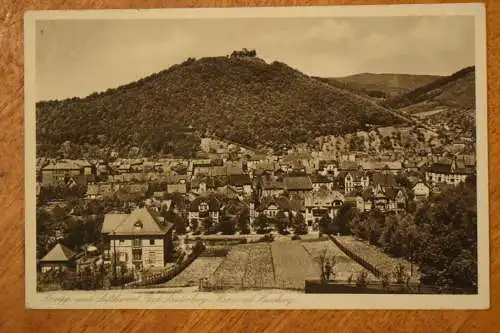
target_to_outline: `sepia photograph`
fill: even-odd
[[[411,5],[263,8],[65,11],[32,11],[25,15],[26,257],[26,306],[30,308],[264,308],[270,309],[489,308],[488,192],[485,22],[483,5]]]

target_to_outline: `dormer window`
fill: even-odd
[[[137,221],[136,223],[135,221],[134,227],[136,231],[138,231],[142,230],[143,226],[143,225],[141,221]]]
[[[204,202],[200,204],[199,207],[199,212],[206,212],[209,210],[209,206],[208,203]]]

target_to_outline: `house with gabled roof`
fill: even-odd
[[[76,253],[60,243],[57,243],[44,257],[39,260],[40,268],[42,272],[46,272],[52,270],[65,270],[74,266],[75,262]]]
[[[306,211],[305,218],[308,226],[314,228],[312,229],[317,229],[319,220],[326,214],[332,219],[336,216],[339,208],[343,205],[345,201],[345,197],[340,192],[336,191],[329,190],[326,188],[321,188],[318,190],[313,191],[305,196],[305,205]]]
[[[443,158],[431,164],[425,173],[425,178],[427,183],[445,183],[451,185],[457,185],[465,181],[467,177],[474,174],[474,168],[469,167],[465,165],[464,161],[458,161],[455,159]]]
[[[233,174],[228,177],[228,184],[238,191],[245,193],[245,195],[251,195],[252,193],[252,182],[249,175],[247,174]]]
[[[279,212],[285,213],[285,216],[289,216],[291,209],[291,204],[290,199],[284,196],[278,196],[276,197],[264,197],[261,201],[259,205],[256,210],[258,214],[262,214],[268,218],[273,219],[277,217]]]
[[[284,192],[285,188],[284,181],[283,183],[283,178],[279,177],[267,173],[258,178],[256,185],[257,196],[260,198],[267,197],[271,197],[280,195]]]
[[[400,213],[406,211],[407,201],[407,196],[404,190],[400,188],[388,187],[384,188],[379,184],[373,189],[372,200],[373,208],[374,208],[382,212],[393,212]]]
[[[334,183],[333,178],[323,174],[317,173],[319,174],[314,174],[310,177],[312,184],[314,190],[318,190],[321,188],[325,188],[332,191]]]
[[[302,197],[313,190],[313,185],[309,176],[288,176],[283,178],[284,189],[288,192],[289,195],[294,196]]]
[[[130,269],[146,269],[152,267],[162,267],[171,259],[173,250],[172,236],[173,224],[165,220],[152,210],[144,207],[138,207],[129,214],[114,213],[106,214],[104,220],[101,231],[105,248],[105,258],[112,264],[119,262],[124,264]]]
[[[215,195],[211,194],[212,195],[201,195],[197,197],[189,204],[188,215],[188,219],[189,227],[194,231],[201,226],[204,219],[210,218],[215,226],[219,221],[222,207],[222,203],[217,198]]]
[[[412,189],[415,201],[421,201],[426,199],[429,197],[431,189],[423,182],[419,182],[414,185]]]
[[[70,161],[61,160],[50,163],[46,165],[41,169],[42,183],[43,186],[50,186],[70,184],[70,183],[85,184],[84,168],[77,164]]]
[[[363,190],[367,188],[369,186],[370,182],[369,176],[367,173],[360,171],[348,171],[345,173],[344,180],[344,189],[346,194],[355,190]]]

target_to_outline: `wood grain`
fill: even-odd
[[[0,332],[110,332],[114,331],[135,332],[302,332],[495,332],[500,330],[500,288],[499,250],[500,242],[498,192],[500,181],[496,176],[500,173],[499,120],[500,88],[500,1],[487,0],[488,70],[488,107],[490,182],[491,288],[491,309],[486,311],[162,311],[86,310],[72,311],[25,310],[24,303],[24,214],[23,81],[23,14],[25,10],[43,9],[129,8],[194,7],[315,5],[338,4],[378,4],[401,3],[396,1],[322,1],[318,0],[280,1],[233,0],[216,1],[206,0],[147,1],[115,0],[108,1],[90,0],[73,1],[65,0],[1,0],[0,8],[0,213],[0,328]],[[431,3],[437,1],[404,1],[404,3]],[[454,1],[439,1],[445,3]]]

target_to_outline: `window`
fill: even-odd
[[[133,247],[141,247],[141,239],[133,239],[132,243]]]
[[[150,239],[149,242],[150,245],[155,245],[155,239]]]
[[[142,260],[142,250],[133,250],[133,259],[134,261],[138,261]]]
[[[154,252],[150,252],[149,255],[149,262],[150,264],[154,264],[156,261],[156,253]]]
[[[143,225],[141,221],[136,221],[138,222],[135,222],[134,226],[137,231],[141,230],[143,227]]]
[[[125,242],[125,240],[124,239],[120,239],[119,242],[120,244],[124,244]]]

